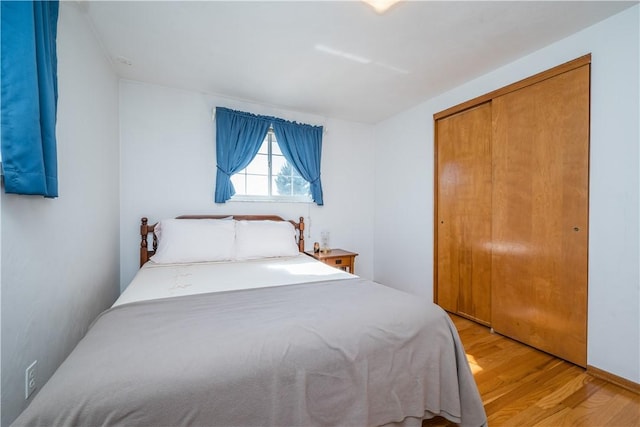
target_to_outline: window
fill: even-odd
[[[265,200],[314,202],[319,206],[323,206],[323,199],[320,172],[323,127],[291,122],[273,117],[259,116],[249,113],[231,110],[223,107],[216,107],[216,166],[215,203],[224,203],[236,194],[234,183],[239,187],[240,193],[235,200]],[[289,170],[283,165],[286,158],[297,171]],[[295,172],[299,173],[309,184],[309,192],[305,191],[306,185]],[[259,151],[262,151],[256,162],[252,163]],[[243,173],[232,181],[239,171]],[[273,163],[280,158],[281,164]],[[271,128],[274,133],[268,134]],[[280,140],[275,142],[275,136]]]
[[[270,128],[257,154],[248,166],[231,177],[236,193],[230,200],[250,200],[261,201],[265,200],[311,202],[310,186],[308,182],[304,180],[293,166],[284,157],[277,142],[274,131]]]

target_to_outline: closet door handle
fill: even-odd
[[[580,228],[576,226],[576,227],[573,228],[573,231],[577,232],[580,231]]]

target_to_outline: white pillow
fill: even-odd
[[[287,221],[273,221],[269,220],[255,221],[246,221],[236,221],[236,259],[241,260],[274,257],[295,256],[299,254],[299,250],[295,240],[296,235],[296,231],[293,225]]]
[[[159,240],[161,239],[162,229],[162,225],[163,221],[160,221],[155,225],[154,230],[154,235],[155,233],[157,239]],[[207,219],[214,220],[233,220],[233,216],[226,216],[228,217],[218,218],[209,218]],[[170,220],[164,220],[164,222],[168,221]],[[206,219],[208,218],[203,218]]]
[[[225,261],[234,259],[235,235],[235,221],[211,219],[169,219],[161,221],[157,226],[158,244],[157,252],[149,259],[158,264],[216,261]]]

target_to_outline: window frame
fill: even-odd
[[[236,187],[236,193],[227,202],[275,202],[298,203],[313,203],[310,189],[306,196],[297,196],[273,195],[273,189],[275,176],[273,170],[273,143],[278,144],[273,128],[270,127],[264,139],[268,141],[267,149],[268,179],[268,189],[269,195],[253,195],[239,194]],[[247,174],[246,170],[251,164],[251,163],[242,170],[232,175],[234,176],[240,174],[249,175],[258,175],[256,174]],[[295,167],[281,154],[287,163],[295,170]],[[252,161],[253,162],[258,155],[265,155],[258,152]]]

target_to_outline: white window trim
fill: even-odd
[[[228,202],[267,202],[290,203],[311,203],[313,202],[310,196],[309,197],[293,196],[260,196],[238,195],[234,195]]]

